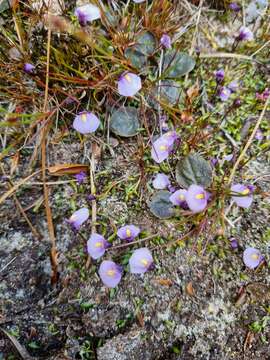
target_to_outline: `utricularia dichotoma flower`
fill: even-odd
[[[86,178],[87,178],[87,174],[83,171],[79,172],[79,173],[74,175],[74,176],[76,180],[78,185],[84,184],[83,183]]]
[[[237,4],[239,3],[233,2],[229,4],[229,8],[233,11],[238,12],[241,10],[241,5]]]
[[[237,36],[237,40],[240,41],[252,41],[254,38],[253,32],[251,30],[244,26],[242,26],[239,31],[239,35]]]
[[[92,113],[90,112],[84,111],[76,115],[76,116],[73,123],[73,128],[79,132],[83,134],[85,134],[92,133],[96,131],[100,124],[100,120]]]
[[[140,248],[135,250],[129,260],[130,270],[131,273],[142,274],[146,272],[151,267],[153,263],[153,259],[150,251],[146,248]]]
[[[120,239],[128,241],[132,241],[139,235],[140,231],[140,229],[134,225],[130,224],[132,225],[126,225],[118,229],[117,234]]]
[[[254,248],[250,247],[246,249],[245,250],[243,254],[243,261],[246,266],[251,269],[255,269],[263,260],[263,257],[260,251]]]
[[[87,23],[100,18],[102,16],[98,7],[92,4],[87,4],[76,8],[75,11],[75,15],[77,16],[79,23],[83,26],[85,26]]]
[[[169,49],[171,48],[171,39],[169,35],[165,34],[163,34],[160,40],[160,43],[164,48]]]
[[[167,175],[166,175],[162,173],[158,173],[153,181],[153,187],[156,189],[164,189],[170,186],[170,181]]]
[[[197,213],[202,211],[206,208],[207,204],[208,195],[206,191],[205,191],[203,187],[195,184],[191,185],[190,185],[185,195],[185,197],[187,204],[189,208],[193,213]]]
[[[151,156],[155,162],[160,163],[166,159],[167,159],[171,152],[172,152],[175,141],[180,138],[179,137],[175,131],[169,131],[154,141],[151,152]]]
[[[67,221],[71,226],[74,230],[79,230],[79,229],[84,222],[88,220],[89,216],[89,210],[86,208],[81,208],[73,213],[72,215]]]
[[[118,82],[118,91],[120,95],[130,97],[130,96],[134,96],[141,88],[142,87],[141,82],[141,78],[137,75],[133,73],[129,72],[127,72],[120,75]]]
[[[228,87],[224,86],[220,89],[219,94],[219,96],[221,100],[221,101],[226,102],[229,98],[230,97],[232,92],[231,91]]]
[[[26,73],[30,74],[33,73],[33,72],[35,68],[35,66],[30,63],[25,63],[23,67],[23,69]]]
[[[252,192],[254,191],[254,187],[250,185],[248,186],[243,185],[238,183],[231,186],[232,198],[233,200],[239,207],[248,208],[251,204],[253,200],[253,197]]]
[[[186,202],[186,198],[187,190],[183,189],[181,189],[176,191],[170,196],[170,200],[174,205],[183,207],[184,208],[185,208],[187,204]]]
[[[112,288],[116,287],[119,283],[121,279],[122,275],[122,268],[118,265],[112,261],[108,260],[104,260],[101,264],[98,271],[100,277],[105,286]]]
[[[218,69],[220,70],[217,70],[215,74],[216,80],[218,83],[222,82],[224,78],[225,74],[225,71],[222,69]]]
[[[105,252],[109,245],[108,241],[101,235],[96,233],[93,233],[87,242],[87,247],[88,253],[93,259],[97,259],[104,255]]]

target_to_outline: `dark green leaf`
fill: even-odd
[[[155,193],[152,198],[149,204],[150,210],[152,214],[161,219],[165,219],[169,218],[173,216],[175,211],[173,205],[169,199],[171,195],[170,191],[163,190]]]
[[[179,184],[183,187],[187,188],[193,184],[197,184],[207,188],[211,184],[212,180],[212,168],[208,161],[204,160],[199,154],[193,153],[182,159],[177,162],[176,169],[176,179]]]
[[[150,103],[156,110],[158,107],[158,99],[160,95],[160,103],[165,103],[170,105],[174,105],[178,102],[180,95],[180,90],[179,86],[175,81],[171,80],[163,80],[165,81],[161,81],[160,90],[160,94],[159,91],[159,86],[155,87],[150,98]]]
[[[192,71],[195,66],[195,60],[190,56],[186,53],[180,52],[176,52],[175,50],[171,50],[165,54],[163,67],[163,71],[166,77],[173,78],[177,78],[182,76]]]
[[[130,60],[131,63],[133,67],[137,68],[135,69],[140,69],[146,65],[147,63],[147,56],[146,56],[138,51],[136,51],[135,47],[130,47],[125,50],[125,57]]]
[[[148,60],[148,56],[152,54],[154,51],[156,47],[156,40],[153,34],[149,32],[146,32],[141,35],[134,41],[136,41],[135,45],[134,45],[130,47],[125,50],[125,54],[126,58],[128,58],[133,66],[138,69],[142,70],[147,64]]]
[[[129,137],[133,136],[137,134],[140,127],[139,118],[139,114],[138,109],[137,109],[133,107],[122,107],[112,113],[110,124],[110,130],[116,134],[117,135],[124,137]]]

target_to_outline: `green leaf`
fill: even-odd
[[[175,50],[171,50],[165,54],[163,66],[163,71],[166,77],[171,78],[177,78],[182,76],[192,71],[195,66],[195,60],[190,56],[186,53],[182,52],[176,52]]]
[[[165,103],[170,105],[174,105],[178,102],[180,95],[180,90],[179,86],[175,81],[171,80],[163,80],[165,81],[161,81],[160,88],[160,93],[159,90],[159,86],[156,86],[152,92],[152,96],[150,98],[150,104],[156,109],[158,109],[158,100],[160,94],[160,101],[161,103]]]
[[[169,199],[171,195],[170,191],[163,190],[155,193],[152,198],[149,204],[150,212],[151,210],[152,214],[161,219],[166,219],[171,217],[174,216],[175,210],[173,206],[173,205]]]
[[[122,107],[112,113],[110,124],[110,130],[117,135],[124,137],[130,137],[136,135],[138,132],[140,127],[139,118],[139,110],[133,107]]]
[[[207,188],[211,184],[212,180],[212,168],[208,161],[204,160],[199,154],[194,153],[190,154],[184,158],[179,160],[176,166],[176,179],[180,186],[186,188],[193,184],[197,184]]]
[[[141,70],[147,65],[148,61],[148,56],[152,54],[156,48],[156,40],[153,34],[149,32],[146,32],[136,38],[136,44],[130,47],[125,50],[125,57],[130,60],[131,64],[136,68]]]

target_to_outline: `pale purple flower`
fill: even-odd
[[[240,29],[239,34],[237,38],[240,41],[252,41],[254,38],[254,36],[251,30],[244,26],[243,25]]]
[[[252,188],[251,188],[248,186],[246,186],[238,183],[233,185],[232,184],[231,189],[232,193],[235,193],[239,195],[235,195],[235,196],[232,194],[232,198],[235,203],[240,207],[247,208],[250,206],[253,200],[252,192],[253,192]]]
[[[224,156],[224,161],[228,161],[228,162],[232,160],[234,155],[233,154],[229,154],[229,155]]]
[[[180,206],[184,206],[182,205],[186,204],[186,198],[187,190],[183,189],[182,189],[175,191],[169,198],[171,202],[175,205]]]
[[[79,172],[79,173],[74,175],[75,178],[78,184],[81,185],[84,181],[87,176],[85,172],[83,171]]]
[[[237,80],[233,80],[235,81],[230,82],[227,86],[229,90],[233,93],[237,91],[239,87],[239,84]]]
[[[193,184],[194,185],[190,185],[185,196],[186,196],[186,201],[190,210],[194,213],[197,213],[202,211],[206,208],[208,195],[206,191],[201,186]]]
[[[169,49],[171,48],[171,39],[169,35],[165,34],[163,34],[160,40],[160,43],[164,48]]]
[[[128,241],[133,241],[135,237],[136,237],[139,235],[140,231],[140,229],[134,225],[130,224],[132,225],[126,225],[118,229],[117,234],[120,239]]]
[[[168,189],[171,193],[174,193],[176,190],[175,186],[170,185],[169,184]]]
[[[97,259],[104,255],[105,251],[109,244],[108,243],[103,236],[96,233],[95,233],[93,234],[92,234],[87,242],[87,247],[88,253],[93,259]]]
[[[215,74],[216,80],[218,83],[222,82],[223,78],[224,80],[225,73],[223,69],[218,69],[220,70],[217,70]]]
[[[154,142],[151,151],[151,155],[154,161],[158,163],[160,163],[165,160],[169,156],[173,149],[174,142],[179,139],[179,137],[175,131],[169,131],[163,135],[156,140]]]
[[[89,210],[86,208],[81,208],[73,213],[72,215],[67,221],[72,227],[73,229],[78,230],[79,230],[80,226],[89,218]]]
[[[108,260],[103,260],[98,271],[100,277],[105,286],[112,288],[116,287],[119,283],[121,279],[122,275],[122,271],[121,267],[112,261]]]
[[[134,3],[141,3],[145,1],[146,0],[133,0]]]
[[[137,75],[133,73],[129,72],[126,72],[121,75],[118,81],[118,91],[120,95],[125,96],[134,96],[141,88],[142,87],[141,82],[141,78]]]
[[[163,189],[167,188],[170,184],[170,180],[169,180],[168,176],[162,173],[158,173],[153,181],[153,187],[156,189]]]
[[[135,250],[129,260],[130,270],[131,273],[138,274],[142,274],[146,272],[152,266],[153,262],[153,258],[150,251],[146,248],[140,248]]]
[[[229,8],[233,11],[238,12],[241,10],[241,6],[237,3],[235,2],[233,2],[229,4]]]
[[[221,88],[219,94],[219,98],[220,96],[221,101],[226,102],[229,98],[231,96],[231,92],[230,89],[224,86],[224,87]]]
[[[102,16],[98,7],[92,4],[87,4],[76,8],[75,11],[75,15],[77,16],[79,23],[83,26],[85,26],[87,23],[100,18]]]
[[[90,112],[84,111],[76,115],[76,116],[73,123],[73,128],[79,132],[83,134],[86,134],[91,133],[96,131],[100,124],[100,120],[92,113]]]
[[[25,63],[23,67],[23,69],[26,73],[30,74],[33,73],[33,72],[35,68],[35,66],[30,63]]]
[[[256,131],[255,137],[257,141],[258,139],[259,141],[263,139],[264,136],[262,131],[259,129]]]
[[[210,162],[211,160],[211,164],[214,168],[218,163],[218,159],[213,157],[214,158],[211,158]]]
[[[254,248],[250,247],[246,249],[245,250],[243,254],[243,261],[246,266],[251,269],[255,269],[261,262],[263,259],[263,257],[260,251]]]

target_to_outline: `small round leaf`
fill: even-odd
[[[165,219],[170,218],[175,215],[175,210],[169,198],[170,198],[171,194],[169,191],[163,190],[155,193],[152,198],[149,204],[150,212],[151,210],[152,214],[161,219]]]
[[[133,107],[122,107],[112,112],[110,126],[110,130],[115,134],[124,137],[129,137],[133,136],[137,134],[140,127],[139,118],[139,114],[138,109],[137,109]]]
[[[171,50],[165,54],[163,67],[163,71],[166,77],[173,78],[177,78],[182,76],[192,71],[195,66],[195,60],[190,56],[186,53],[182,52],[177,53],[175,50]]]
[[[212,168],[208,161],[202,158],[199,154],[194,153],[190,154],[184,158],[179,160],[176,166],[176,179],[179,185],[187,189],[190,185],[195,184],[200,185],[206,188],[211,185],[212,179]]]
[[[171,80],[162,80],[160,86],[160,92],[159,90],[159,86],[157,86],[153,89],[152,94],[150,98],[150,104],[156,109],[158,109],[158,99],[160,95],[160,102],[163,103],[171,105],[175,105],[178,101],[180,96],[180,90],[179,86],[175,81]]]

